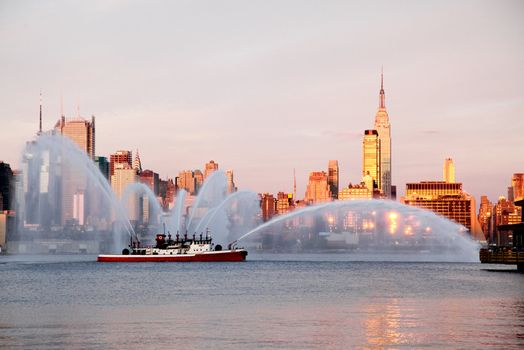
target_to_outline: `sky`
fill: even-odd
[[[0,6],[0,159],[17,168],[24,143],[33,138],[38,128],[39,92],[43,94],[43,130],[51,130],[61,114],[61,98],[66,117],[96,117],[96,155],[108,156],[121,148],[140,152],[143,168],[157,171],[162,178],[174,177],[183,169],[200,169],[213,158],[222,170],[233,169],[238,189],[275,193],[293,191],[293,169],[296,169],[298,198],[304,196],[309,172],[326,170],[331,158],[339,161],[341,186],[360,182],[362,174],[362,139],[364,130],[372,128],[378,104],[381,66],[392,135],[392,181],[403,196],[406,182],[441,180],[444,158],[454,158],[457,179],[466,191],[476,197],[486,194],[492,200],[506,194],[513,173],[524,172],[524,154],[522,150],[524,96],[521,84],[524,80],[524,2],[520,1],[130,1],[0,1]]]

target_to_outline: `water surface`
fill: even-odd
[[[96,263],[93,256],[0,256],[0,349],[22,348],[169,349],[175,348],[194,349],[337,349],[360,348],[480,348],[515,349],[524,347],[524,276],[511,267],[473,263],[448,263],[351,261],[344,255],[251,255],[245,263],[156,263],[126,264]]]

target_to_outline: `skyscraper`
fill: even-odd
[[[138,175],[139,174],[142,172],[142,167],[141,160],[139,155],[138,148],[135,155],[135,158],[133,162],[133,169],[135,169]]]
[[[135,169],[131,168],[128,164],[120,163],[115,167],[114,171],[114,175],[111,176],[111,186],[117,198],[121,200],[125,190],[128,185],[139,182],[139,177],[137,174]],[[131,193],[129,196],[125,205],[128,211],[128,216],[129,220],[135,221],[139,221],[139,199],[137,193]]]
[[[519,200],[524,199],[524,173],[514,173],[512,177],[513,196],[515,201]]]
[[[218,163],[215,163],[212,159],[211,161],[205,164],[204,179],[207,179],[213,172],[218,170]]]
[[[198,193],[201,188],[202,188],[204,180],[204,176],[201,170],[197,169],[193,172],[196,184],[195,185],[195,192]]]
[[[488,241],[492,241],[493,237],[492,235],[493,231],[493,226],[492,224],[494,211],[494,207],[492,203],[488,200],[487,196],[482,195],[481,198],[479,211],[478,218],[482,231],[484,235]]]
[[[13,210],[12,205],[12,198],[14,194],[14,176],[9,164],[0,161],[0,212],[4,210]]]
[[[363,142],[363,172],[362,174],[363,178],[367,175],[371,176],[374,182],[374,188],[381,189],[382,180],[380,175],[381,173],[381,141],[378,134],[377,130],[365,130]]]
[[[339,184],[339,170],[338,161],[336,160],[329,160],[328,165],[328,182],[329,186],[332,196],[333,200],[338,198]]]
[[[453,158],[446,158],[444,162],[443,173],[443,178],[444,182],[449,183],[455,183],[455,170],[454,163],[452,159]]]
[[[227,170],[226,173],[228,188],[228,193],[231,193],[236,192],[237,189],[234,182],[234,175],[233,170]]]
[[[159,198],[159,182],[160,184],[159,174],[147,169],[143,171],[139,172],[140,182],[149,187],[155,196],[157,201]],[[142,205],[143,213],[142,222],[146,223],[150,223],[151,221],[150,213],[152,212],[153,204],[154,203],[150,203],[150,198],[147,196],[143,196],[142,201]],[[160,213],[156,213],[157,215]]]
[[[77,118],[67,119],[63,114],[55,125],[55,131],[70,139],[93,160],[95,159],[95,118],[93,115],[90,122],[79,116]],[[88,193],[87,188],[88,187],[87,178],[76,168],[69,164],[62,163],[62,225],[76,218],[75,217],[74,209],[80,199],[75,198],[75,194],[80,193]],[[89,208],[83,206],[85,213],[89,214]],[[83,200],[87,199],[82,195]]]
[[[309,176],[309,181],[306,192],[304,200],[309,204],[313,204],[331,201],[331,193],[329,189],[328,180],[328,175],[323,171],[321,172],[311,172]]]
[[[380,178],[377,182],[384,195],[388,198],[391,198],[392,169],[391,164],[391,133],[388,115],[385,104],[385,94],[383,86],[383,72],[381,75],[381,86],[379,100],[379,107],[375,117],[374,129],[378,132],[378,136],[380,140]]]
[[[462,190],[462,183],[447,183],[443,181],[424,181],[417,183],[406,183],[406,196],[404,200],[405,204],[427,209],[465,226],[475,238],[483,240],[484,238],[477,220],[475,198]]]
[[[278,192],[277,196],[276,207],[276,212],[278,215],[282,215],[287,213],[293,210],[294,209],[294,205],[293,194],[291,193]]]
[[[176,184],[179,189],[183,189],[192,195],[195,195],[196,193],[197,188],[196,183],[196,179],[194,175],[194,172],[190,170],[185,170],[187,171],[181,171],[178,176],[177,178],[177,182]]]
[[[109,167],[109,163],[107,159],[107,157],[99,156],[95,156],[95,162],[103,176],[110,181]]]
[[[267,221],[269,220],[275,215],[276,211],[276,200],[273,195],[268,193],[260,194],[261,200],[260,200],[262,212],[262,217],[263,221]]]
[[[55,130],[59,131],[63,135],[69,137],[73,142],[77,144],[79,148],[86,152],[91,159],[94,160],[95,154],[95,118],[93,115],[90,122],[79,116],[79,117],[66,120],[65,116],[63,114],[55,126]]]
[[[126,164],[130,166],[128,167],[132,167],[132,152],[127,150],[120,150],[115,153],[110,155],[110,171],[109,175],[111,176],[114,175],[114,170],[116,166],[116,164]]]

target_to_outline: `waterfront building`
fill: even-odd
[[[294,209],[294,205],[293,194],[291,193],[278,192],[277,196],[276,205],[276,214],[281,215],[285,214],[293,210]]]
[[[7,247],[7,243],[9,240],[11,234],[15,233],[16,227],[16,221],[15,212],[11,210],[4,210],[0,212],[0,251],[5,251]]]
[[[336,160],[329,160],[328,165],[328,183],[331,194],[333,199],[337,199],[338,197],[339,183],[339,170],[338,161]]]
[[[102,174],[108,181],[110,180],[109,175],[110,177],[109,162],[107,158],[108,157],[99,156],[95,156],[95,158],[94,160],[98,168]]]
[[[370,175],[373,180],[373,188],[382,189],[381,183],[382,179],[381,172],[381,141],[378,134],[377,130],[365,130],[363,141],[363,167],[362,176]]]
[[[191,195],[196,195],[196,180],[194,174],[194,172],[190,170],[185,170],[187,171],[181,171],[178,176],[177,179],[176,186],[177,184],[178,189],[183,189],[189,193]]]
[[[136,172],[129,164],[123,163],[119,163],[115,165],[114,173],[111,177],[111,186],[117,198],[121,201],[125,190],[128,185],[139,182],[139,177]],[[129,194],[127,201],[125,205],[128,211],[128,218],[132,221],[138,222],[140,217],[139,203],[139,199],[137,194],[133,192]]]
[[[454,183],[455,181],[455,169],[454,164],[452,158],[446,158],[444,162],[443,173],[443,181],[449,183]]]
[[[361,182],[360,184],[352,184],[350,183],[348,187],[342,188],[339,192],[338,200],[367,200],[373,198],[373,190],[369,189],[365,182]]]
[[[513,201],[517,201],[523,199],[524,199],[524,173],[514,173],[512,177],[513,198]]]
[[[233,170],[228,170],[226,171],[227,183],[228,193],[232,193],[237,191],[237,188],[234,182],[234,175]]]
[[[404,200],[404,204],[415,206],[429,210],[446,217],[465,227],[470,231],[471,235],[478,239],[483,240],[477,220],[476,211],[476,207],[474,198],[462,190],[462,183],[449,183],[442,181],[425,181],[417,183],[410,183],[406,184],[406,197]]]
[[[206,179],[214,172],[218,170],[218,163],[216,163],[212,160],[209,160],[211,161],[205,164],[204,179]]]
[[[119,164],[126,164],[130,167],[132,167],[132,152],[127,150],[120,150],[115,152],[115,153],[110,155],[110,171],[109,175],[112,176],[114,175],[114,170],[118,163]]]
[[[268,193],[265,193],[260,195],[261,201],[262,217],[263,221],[267,221],[271,219],[276,213],[276,201],[273,195]]]
[[[309,204],[315,204],[324,202],[328,202],[332,200],[332,196],[329,189],[328,180],[328,175],[323,171],[321,172],[311,172],[309,176],[309,180],[306,191],[304,200]]]
[[[0,161],[0,212],[6,210],[12,210],[12,198],[14,195],[14,180],[15,180],[13,172],[9,164],[2,161]]]
[[[504,196],[500,196],[498,201],[494,209],[493,236],[491,242],[496,244],[498,246],[505,246],[511,244],[513,240],[512,231],[506,230],[502,230],[498,227],[501,225],[508,225],[517,224],[521,222],[522,211],[522,207],[514,205],[516,204],[508,200]]]
[[[487,196],[483,195],[480,200],[480,205],[479,210],[478,219],[481,229],[485,236],[487,241],[493,241],[493,221],[494,205],[488,200]]]
[[[380,149],[380,156],[379,160],[380,164],[378,173],[381,177],[377,181],[378,188],[382,191],[386,198],[391,198],[392,173],[391,140],[391,128],[385,102],[385,96],[383,80],[383,72],[381,75],[381,87],[379,97],[379,106],[375,118],[374,128],[378,133],[378,137],[380,141],[379,147]],[[365,171],[363,175],[367,174]]]

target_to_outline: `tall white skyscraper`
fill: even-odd
[[[391,170],[391,133],[388,115],[385,104],[385,94],[383,86],[383,72],[381,75],[381,86],[379,100],[379,107],[375,117],[374,129],[377,130],[380,143],[380,155],[381,159],[380,164],[380,169],[381,173],[380,178],[380,188],[382,192],[387,198],[391,198],[392,171]]]

